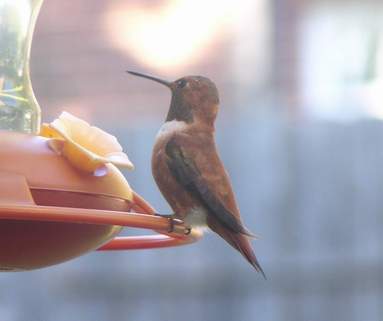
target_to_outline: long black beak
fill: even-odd
[[[143,74],[137,72],[131,71],[128,70],[127,72],[133,75],[149,79],[162,84],[166,86],[171,89],[171,82],[166,81],[158,78]]]

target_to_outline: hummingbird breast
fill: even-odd
[[[165,150],[168,142],[175,136],[185,141],[189,148],[193,148],[193,146],[198,140],[198,135],[193,134],[192,125],[186,123],[182,121],[173,120],[164,123],[157,134],[152,156],[152,170],[153,176],[162,194],[174,212],[176,216],[183,220],[187,218],[189,226],[205,226],[207,214],[201,203],[197,200],[177,182],[168,165],[168,157]]]

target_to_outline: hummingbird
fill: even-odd
[[[220,236],[243,255],[252,266],[265,277],[264,273],[254,253],[249,239],[255,236],[243,225],[229,177],[218,154],[215,142],[215,121],[219,107],[219,95],[216,86],[210,79],[200,76],[187,76],[171,82],[137,72],[126,71],[130,74],[152,80],[169,88],[172,94],[170,106],[164,123],[157,134],[152,154],[152,174],[162,194],[174,212],[174,218],[181,219],[189,228],[209,228]]]

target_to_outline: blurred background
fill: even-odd
[[[66,110],[116,135],[136,166],[136,171],[125,173],[133,188],[142,195],[161,213],[169,213],[170,209],[159,193],[150,172],[150,155],[155,136],[165,117],[171,96],[164,86],[125,74],[126,68],[171,80],[190,74],[205,75],[216,82],[221,94],[221,108],[217,124],[217,139],[222,158],[231,176],[244,221],[250,229],[262,237],[254,243],[257,255],[268,277],[267,282],[250,267],[242,257],[214,234],[208,234],[201,242],[180,248],[108,253],[92,253],[66,263],[39,271],[0,274],[0,320],[5,321],[56,320],[135,320],[205,320],[314,321],[318,320],[377,321],[383,320],[383,133],[383,6],[381,1],[304,0],[90,0],[72,1],[46,0],[40,13],[33,42],[31,67],[35,92],[42,108],[44,121],[50,121]],[[137,231],[125,230],[129,236]]]

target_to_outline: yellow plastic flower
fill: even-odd
[[[85,172],[101,174],[106,168],[105,164],[109,163],[132,170],[134,166],[131,162],[126,154],[122,150],[122,148],[115,137],[96,127],[90,125],[86,122],[74,116],[67,112],[63,112],[58,118],[49,124],[43,124],[40,134],[42,136],[51,138],[48,143],[51,149],[62,155],[75,167]]]

